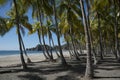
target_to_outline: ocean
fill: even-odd
[[[21,53],[17,50],[4,50],[6,51],[3,50],[1,51],[0,52],[0,56],[13,55],[19,55]],[[42,51],[27,51],[27,54],[35,54],[42,53]]]

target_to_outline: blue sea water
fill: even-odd
[[[13,55],[19,55],[21,53],[17,50],[7,50],[5,51],[0,51],[0,56]],[[41,51],[27,51],[27,54],[36,54],[41,53]]]

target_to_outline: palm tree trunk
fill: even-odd
[[[97,57],[94,46],[93,48],[93,52],[94,64],[95,66],[98,62]]]
[[[17,9],[17,7],[16,0],[13,0],[15,6],[16,16],[16,22],[18,34],[19,47],[20,51],[20,56],[23,68],[23,69],[27,69],[27,66],[25,62],[23,54],[22,45],[20,37],[21,36],[20,32],[19,19],[19,15]]]
[[[71,56],[73,56],[71,51],[70,50],[70,46],[68,41],[66,41],[69,53],[71,58],[73,57]]]
[[[22,41],[22,36],[20,35],[21,42],[23,47],[24,52],[27,58],[27,62],[30,63],[31,63],[31,61],[27,54],[24,44],[23,39]]]
[[[43,27],[42,29],[42,37],[44,48],[50,60],[53,60],[50,54],[49,53],[49,52],[46,46],[44,37],[43,32]],[[42,22],[41,25],[42,27]],[[41,23],[41,20],[40,21]]]
[[[98,21],[98,27],[97,25],[99,34],[99,40],[100,52],[100,57],[102,61],[103,59],[103,52],[102,39],[102,35],[100,25],[100,16],[98,12],[97,11]]]
[[[81,44],[78,40],[77,42],[79,46],[79,53],[82,54],[83,54]]]
[[[37,30],[38,38],[39,38],[39,42],[42,47],[43,50],[42,51],[44,56],[47,61],[48,57],[45,53],[44,46],[43,48],[41,40],[39,30]]]
[[[71,38],[72,45],[75,56],[76,60],[80,60],[79,56],[78,58],[79,55],[77,53],[77,49],[76,51],[73,39],[72,34],[70,34]]]
[[[41,28],[42,35],[43,45],[44,43],[44,48],[50,60],[53,60],[49,53],[47,48],[45,42],[43,31],[43,27],[42,18],[41,11],[39,7],[40,7],[39,4],[40,2],[37,0],[38,12],[39,19]],[[41,5],[41,4],[40,3],[40,5]]]
[[[86,15],[85,12],[84,3],[83,5],[83,0],[80,0],[80,4],[83,18],[84,29],[85,33],[86,44],[87,56],[86,70],[85,74],[85,78],[88,79],[92,78],[93,76],[92,62],[91,48],[90,37],[89,31],[88,30],[87,19],[85,15]]]
[[[74,34],[72,30],[73,26],[72,20],[70,19],[71,15],[69,13],[71,10],[70,6],[72,5],[70,3],[72,2],[69,0],[68,5],[69,5],[68,8],[68,12],[67,13],[68,17],[66,18],[68,18],[68,22],[70,25],[70,36],[72,44],[73,50],[73,51],[75,55],[76,60],[80,60],[79,57],[79,56],[75,47],[74,40]]]
[[[55,23],[57,33],[57,37],[59,49],[60,54],[61,58],[61,62],[63,66],[67,66],[68,65],[63,55],[63,54],[60,41],[60,35],[57,21],[56,8],[55,9],[56,3],[55,5],[55,0],[52,0],[53,4],[53,10]]]
[[[55,51],[58,58],[60,57],[60,56],[57,51],[56,48],[55,49]],[[51,38],[53,47],[55,47],[55,46],[54,43],[53,38]]]
[[[50,50],[49,48],[51,58],[53,59],[53,57],[52,48],[50,47],[52,47],[50,38],[49,36],[49,40]]]
[[[117,1],[113,0],[114,1],[114,5],[115,13],[114,11],[115,19],[114,29],[115,35],[115,50],[116,58],[119,62],[120,58],[119,46],[118,37],[118,22],[116,10],[116,2]]]
[[[19,27],[17,27],[18,31],[17,29],[18,33],[18,37],[19,43],[20,52],[20,56],[23,68],[23,69],[27,69],[27,66],[24,59],[22,47],[22,43],[20,38],[21,34],[20,35]],[[18,23],[18,25],[19,25],[19,24]]]
[[[89,18],[90,14],[90,10],[89,12],[90,6],[90,1],[86,0],[87,7],[88,15],[86,17],[87,19],[88,29],[90,37],[90,40],[92,52],[94,60],[94,65],[98,64],[97,63],[97,59],[94,47],[92,37],[92,33],[90,29],[90,16]]]

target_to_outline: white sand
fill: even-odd
[[[13,65],[17,64],[21,64],[20,55],[19,54],[17,55],[10,55],[4,56],[0,56],[0,65],[1,67]],[[28,55],[32,62],[35,62],[45,60],[45,58],[43,54],[42,53],[38,54],[40,53],[35,54],[37,53],[34,54],[30,54]],[[68,56],[69,55],[67,51],[65,51],[64,54],[66,56]],[[56,58],[57,57],[55,53],[52,54],[54,54],[54,58]],[[26,56],[25,59],[26,61]]]

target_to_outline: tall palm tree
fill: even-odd
[[[83,31],[82,32],[83,28],[84,27],[80,24],[82,23],[78,23],[82,20],[80,20],[81,16],[81,12],[79,12],[79,5],[77,1],[68,0],[64,0],[63,3],[62,1],[58,9],[59,13],[58,11],[59,17],[59,18],[61,22],[58,23],[60,24],[59,27],[61,29],[62,35],[63,33],[65,37],[66,35],[66,34],[70,36],[70,40],[69,41],[71,42],[73,50],[75,56],[74,56],[77,60],[81,60],[79,58],[79,54],[75,46],[76,44],[75,38],[79,36],[77,35],[82,36],[80,35]],[[79,30],[81,31],[78,31]]]
[[[35,34],[33,33],[37,32],[37,34],[39,42],[40,45],[44,45],[42,43],[41,35],[40,24],[39,22],[35,22],[37,23],[33,24],[33,30],[31,34]],[[43,54],[46,60],[48,60],[49,59],[46,53],[45,52],[44,46],[41,46]]]
[[[13,14],[11,18],[11,19],[6,18],[6,20],[5,18],[6,24],[5,23],[6,27],[6,32],[4,30],[5,34],[7,32],[10,30],[11,30],[12,26],[13,28],[14,20],[15,20],[16,23],[15,24],[17,23],[17,19],[14,19],[15,17],[13,16],[19,16],[14,14]],[[21,36],[20,31],[19,32],[17,27],[17,30],[20,42],[21,42],[20,46],[20,50],[22,47],[21,47],[22,45],[25,52],[26,57],[27,55],[27,61],[28,59],[30,63],[30,59],[27,54],[25,50],[25,47]],[[21,53],[21,59],[23,66],[23,68],[27,68],[23,57],[23,51],[21,50],[22,55]],[[13,1],[14,6],[12,6],[12,8],[15,7],[18,7],[14,5],[16,5],[16,1]],[[3,4],[4,3],[8,2],[8,0],[3,0],[5,1],[1,0]],[[15,8],[15,11],[13,11],[13,13],[19,12],[17,11],[16,10],[18,8]],[[9,13],[12,12],[12,10],[14,9],[12,9],[9,11]],[[5,29],[5,25],[4,27]],[[12,19],[12,17],[13,17],[13,18]],[[20,25],[19,24],[19,26],[20,26]],[[3,33],[2,32],[2,34],[3,34]]]
[[[91,48],[90,37],[90,35],[88,29],[87,20],[84,6],[83,0],[80,0],[80,4],[83,18],[83,21],[85,33],[86,44],[87,56],[86,70],[85,74],[85,78],[88,79],[92,78],[93,76],[92,62]]]
[[[23,48],[23,52],[24,50],[25,55],[27,58],[27,62],[30,63],[32,62],[30,58],[29,58],[25,48],[25,47],[21,34],[20,37]]]
[[[56,10],[56,5],[55,0],[52,0],[53,6],[53,11],[55,23],[57,35],[58,44],[59,48],[60,55],[61,57],[61,61],[63,66],[67,66],[67,63],[63,55],[63,54],[60,41],[60,32],[58,31],[60,31],[58,27],[57,17]]]
[[[32,10],[33,10],[33,13],[32,13],[33,18],[37,18],[38,21],[39,21],[38,27],[39,26],[36,31],[37,31],[38,34],[39,41],[41,45],[43,41],[43,49],[45,49],[43,50],[43,53],[46,59],[53,60],[52,56],[50,55],[45,42],[45,39],[44,36],[46,35],[46,30],[43,21],[44,20],[44,15],[47,12],[48,15],[50,13],[50,11],[48,12],[46,10],[48,10],[47,8],[49,8],[49,5],[48,6],[46,2],[47,2],[47,0],[45,1],[44,0],[38,1],[38,0],[34,0],[28,3],[27,3],[32,5]],[[47,54],[44,53],[46,52]],[[41,40],[42,39],[42,41]],[[50,9],[49,9],[50,10]]]
[[[100,51],[100,57],[102,61],[103,59],[103,53],[102,40],[102,35],[100,25],[100,17],[99,13],[97,13],[98,19],[98,29],[99,35],[99,39]]]
[[[55,46],[54,41],[52,35],[52,30],[53,32],[55,28],[53,26],[51,20],[50,22],[50,18],[51,17],[47,18],[47,26],[46,24],[47,31],[47,35],[49,39],[49,43],[50,45],[52,42],[53,49]],[[61,56],[58,54],[56,47],[55,50],[55,51],[58,58]],[[52,55],[52,50],[51,53]]]
[[[16,0],[13,0],[14,6],[15,6],[16,18],[16,22],[18,34],[19,47],[20,51],[20,56],[23,68],[23,69],[27,69],[27,66],[24,59],[22,47],[22,42],[20,37],[21,35],[20,31],[19,18],[19,13],[18,12]]]
[[[118,61],[120,61],[120,52],[119,48],[118,35],[118,22],[117,13],[117,9],[116,2],[117,4],[116,0],[113,0],[115,12],[114,10],[115,21],[114,19],[115,23],[114,26],[115,38],[115,53],[117,57]]]
[[[41,1],[41,2],[37,0],[37,2],[38,14],[40,23],[42,36],[44,47],[45,50],[48,55],[50,60],[53,61],[53,57],[50,55],[48,50],[45,44],[44,33],[44,29],[42,19],[43,15],[42,17],[42,11],[41,7],[43,7],[39,5],[43,5],[43,1]]]
[[[24,5],[28,7],[29,8],[33,7],[32,8],[32,15],[33,19],[35,19],[40,22],[35,23],[33,26],[34,29],[33,30],[30,34],[32,34],[36,32],[37,32],[38,37],[40,45],[41,45],[43,54],[44,55],[46,60],[49,59],[49,54],[47,49],[45,45],[45,41],[43,31],[44,30],[40,30],[44,27],[42,25],[41,27],[41,22],[43,21],[40,21],[41,17],[40,13],[39,15],[40,11],[39,10],[43,9],[44,5],[42,4],[38,4],[40,3],[38,2],[43,3],[43,0],[40,1],[36,0],[26,1],[22,0],[24,1]],[[40,5],[43,5],[41,8]],[[43,41],[43,45],[42,43]],[[46,53],[47,53],[47,54],[46,55]]]
[[[94,45],[93,44],[93,37],[91,29],[90,18],[90,11],[91,5],[90,7],[91,3],[90,5],[90,0],[86,0],[86,4],[88,11],[87,9],[88,12],[86,13],[88,13],[86,17],[87,19],[88,29],[90,36],[90,40],[92,52],[94,60],[94,64],[96,65],[97,63],[97,59]]]
[[[99,1],[95,0],[95,2],[93,2],[97,5],[94,7],[97,12],[98,13],[100,17],[98,18],[100,18],[106,22],[106,23],[111,24],[108,26],[112,26],[114,31],[111,32],[114,32],[114,36],[112,33],[112,36],[111,36],[113,40],[111,40],[115,42],[115,44],[113,46],[115,47],[112,49],[116,50],[114,52],[115,56],[119,61],[119,55],[118,40],[118,27],[115,27],[119,25],[117,25],[118,23],[117,16],[118,8],[117,10],[118,6],[117,8],[117,3],[120,3],[117,1],[116,3],[116,0],[109,0],[111,1],[107,0],[102,0],[98,2]],[[106,31],[107,33],[110,29]],[[103,38],[104,40],[104,41],[107,40]],[[102,36],[104,37],[106,35]],[[104,1],[104,6],[103,4]],[[106,14],[106,18],[105,16]],[[112,14],[114,15],[111,15]]]

